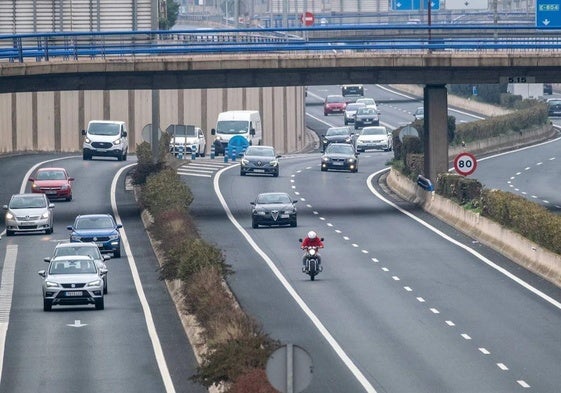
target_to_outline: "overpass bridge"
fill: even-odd
[[[425,142],[425,174],[434,181],[437,174],[448,170],[447,115],[447,84],[487,84],[513,82],[561,83],[561,39],[554,34],[516,29],[512,27],[483,26],[458,28],[446,26],[398,26],[390,28],[356,26],[338,30],[336,36],[311,39],[307,36],[320,30],[290,29],[268,31],[236,30],[153,32],[63,33],[11,36],[0,36],[0,57],[8,61],[0,62],[0,93],[37,91],[146,89],[156,91],[164,89],[191,89],[322,85],[359,83],[364,84],[424,84],[425,125],[429,132]],[[333,29],[324,29],[325,37],[329,36]],[[32,55],[35,61],[26,61]]]

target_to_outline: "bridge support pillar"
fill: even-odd
[[[426,85],[424,88],[424,123],[425,127],[424,146],[424,175],[431,180],[433,184],[436,184],[437,174],[448,171],[448,131],[447,90],[445,85]]]

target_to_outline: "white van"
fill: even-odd
[[[128,132],[125,122],[121,121],[93,120],[88,123],[87,130],[82,130],[82,135],[85,136],[83,144],[83,160],[90,160],[94,156],[108,156],[115,157],[120,161],[124,161],[127,159],[128,147]]]
[[[225,151],[231,137],[238,135],[245,137],[248,141],[249,145],[260,145],[262,141],[262,124],[259,111],[249,110],[237,110],[235,111],[229,111],[220,113],[217,119],[216,128],[211,130],[211,134],[215,136],[214,146],[215,148],[215,154],[224,154]]]

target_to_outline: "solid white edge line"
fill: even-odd
[[[18,245],[8,245],[7,248],[2,270],[2,274],[0,290],[0,296],[5,304],[2,305],[2,316],[0,322],[0,383],[2,377],[6,339],[9,323],[9,319],[11,308],[13,292],[15,272],[15,266],[17,261]]]
[[[555,307],[561,310],[561,303],[552,298],[505,269],[499,266],[473,249],[452,238],[416,216],[400,207],[380,194],[371,184],[374,177],[384,172],[389,171],[389,168],[385,168],[372,174],[367,179],[367,186],[374,195],[382,201],[399,211],[439,236],[459,247],[463,249],[502,274],[531,292],[537,295]]]
[[[169,371],[157,332],[155,326],[150,307],[143,289],[132,251],[127,237],[125,228],[123,227],[120,229],[122,241],[135,286],[144,314],[147,328],[152,344],[157,363],[160,371],[165,388],[167,393],[175,393],[175,389]],[[123,224],[119,215],[116,200],[116,189],[118,180],[122,173],[129,168],[137,164],[133,163],[123,167],[117,172],[112,181],[110,194],[111,198],[111,205],[117,224]]]
[[[316,327],[336,353],[362,386],[369,393],[377,393],[374,388],[330,333],[327,329],[299,295],[269,257],[255,242],[248,233],[239,223],[234,217],[227,204],[219,188],[219,181],[221,174],[233,167],[230,167],[219,170],[213,180],[215,192],[219,200],[229,219],[246,240],[251,247],[256,251],[267,264],[280,282]]]

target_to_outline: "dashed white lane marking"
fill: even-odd
[[[412,292],[412,288],[411,288],[407,286],[405,286],[404,289],[409,292]]]
[[[416,298],[419,302],[424,303],[425,301],[425,299],[421,297],[418,297]]]
[[[497,363],[497,365],[500,369],[504,371],[508,371],[509,370],[507,366],[505,364],[501,363]]]
[[[486,355],[489,355],[490,354],[490,350],[489,352],[486,348],[480,347],[482,348],[478,348],[478,350],[482,353]]]
[[[390,270],[386,267],[382,267],[382,269],[384,272],[388,272]]]
[[[440,314],[439,310],[435,308],[430,308],[430,311],[435,314]]]
[[[523,380],[518,380],[517,383],[521,385],[524,388],[530,388],[530,385]]]
[[[460,335],[466,340],[471,340],[471,338],[468,334],[464,333]]]
[[[400,281],[400,278],[397,276],[392,276],[392,279],[395,281]]]
[[[448,326],[453,327],[455,326],[455,323],[452,321],[448,320],[446,321],[445,321]]]

